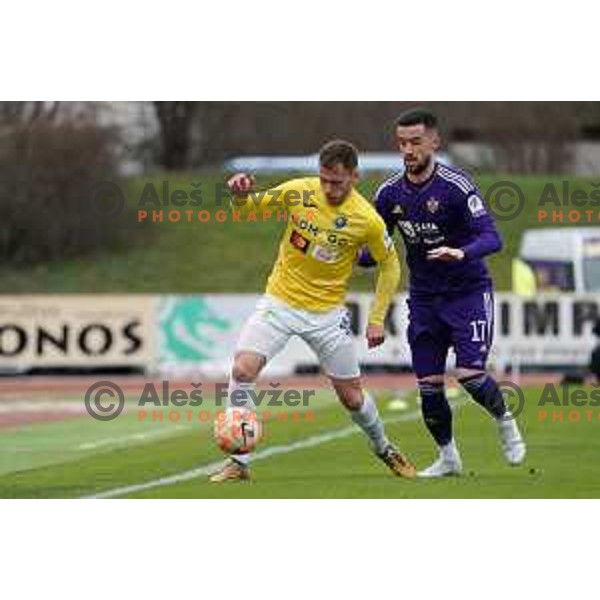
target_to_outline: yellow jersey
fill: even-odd
[[[269,191],[251,193],[248,197],[232,199],[232,209],[243,215],[263,213],[261,220],[286,217],[287,226],[281,242],[278,257],[267,284],[267,293],[279,299],[294,308],[317,312],[326,312],[343,304],[348,290],[348,283],[361,248],[366,246],[375,260],[382,265],[386,265],[384,281],[382,268],[370,324],[382,324],[400,279],[400,269],[394,245],[381,218],[374,208],[355,188],[340,205],[334,206],[328,203],[321,189],[320,178],[293,179]]]

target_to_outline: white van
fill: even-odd
[[[600,227],[589,227],[583,228],[563,227],[536,229],[526,231],[522,240],[519,257],[513,264],[513,290],[519,294],[530,295],[540,292],[562,291],[569,292],[600,292]]]

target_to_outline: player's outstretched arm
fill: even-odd
[[[255,188],[256,180],[254,176],[244,173],[238,173],[229,179],[227,184],[232,195],[231,206],[233,211],[237,211],[245,215],[252,213],[265,213],[273,207],[276,211],[278,191],[274,190],[257,191]]]
[[[288,181],[272,189],[257,191],[255,187],[256,181],[254,176],[243,173],[238,173],[229,179],[227,184],[232,195],[231,204],[232,210],[247,214],[251,212],[274,215],[278,212],[282,213],[293,209],[301,203],[306,195],[305,182],[301,179]]]

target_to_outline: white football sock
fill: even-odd
[[[227,405],[228,409],[238,410],[244,415],[248,413],[256,411],[256,406],[249,392],[255,392],[256,388],[256,383],[241,383],[231,378],[229,382],[228,390]],[[236,404],[232,403],[231,399],[234,392],[236,395]]]
[[[383,453],[389,443],[385,435],[383,423],[379,415],[377,407],[371,395],[364,391],[364,402],[362,408],[358,411],[351,412],[351,417],[354,423],[360,427],[372,442],[375,452],[379,454]]]
[[[243,415],[254,412],[256,417],[256,406],[252,398],[248,392],[254,392],[256,389],[256,383],[240,383],[231,377],[228,388],[228,395],[227,408],[239,411]],[[232,456],[235,461],[245,466],[249,465],[251,456],[249,452],[246,454],[240,454]],[[231,398],[234,391],[236,394],[236,404],[231,403]],[[246,402],[242,405],[243,399]]]
[[[250,465],[249,464],[251,459],[251,454],[247,453],[248,454],[242,454],[232,455],[231,458],[236,462],[246,467]]]

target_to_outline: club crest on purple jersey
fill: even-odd
[[[440,207],[440,203],[437,199],[432,197],[428,200],[426,204],[428,212],[433,215],[437,213],[438,212]]]

